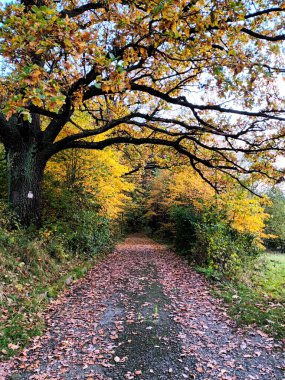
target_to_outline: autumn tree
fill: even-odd
[[[129,166],[121,164],[124,160],[121,153],[111,147],[101,151],[96,151],[72,149],[60,152],[52,157],[49,161],[47,165],[46,171],[55,182],[61,184],[57,191],[60,200],[60,193],[66,189],[77,193],[80,200],[80,193],[88,194],[89,202],[96,205],[98,209],[98,213],[109,219],[116,219],[123,210],[124,204],[130,200],[129,194],[133,191],[134,185],[130,182],[125,174],[129,172]],[[70,125],[70,134],[74,132],[75,127]]]
[[[214,210],[224,217],[222,218],[236,231],[240,233],[247,233],[255,236],[257,242],[261,242],[262,239],[270,237],[270,233],[264,234],[265,224],[270,215],[263,209],[270,203],[267,197],[262,198],[251,194],[243,188],[233,179],[229,180],[225,174],[217,173],[207,173],[209,177],[215,177],[213,180],[221,190],[219,194],[208,184],[206,184],[196,171],[189,165],[182,166],[168,170],[161,170],[152,178],[149,189],[146,195],[146,215],[150,220],[153,216],[165,230],[169,230],[167,215],[171,214],[173,207],[180,206],[185,208],[190,207],[199,214],[206,214],[210,210]]]
[[[9,201],[24,224],[40,223],[40,203],[43,172],[49,159],[62,150],[79,148],[102,149],[114,144],[154,144],[171,147],[179,154],[186,156],[195,170],[214,187],[211,178],[206,177],[204,168],[218,169],[241,181],[246,174],[261,174],[273,178],[280,177],[273,165],[276,152],[284,150],[284,104],[278,90],[278,81],[284,70],[282,49],[285,2],[278,0],[237,1],[223,0],[155,0],[146,2],[123,0],[80,1],[22,0],[3,5],[0,13],[1,65],[1,102],[0,135],[7,154],[9,177]],[[87,127],[74,120],[74,114],[79,111],[92,115],[93,122]],[[62,138],[57,138],[70,122],[76,127],[76,131]]]

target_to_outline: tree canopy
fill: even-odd
[[[241,174],[261,175],[281,180],[282,174],[274,165],[276,155],[284,150],[284,103],[278,85],[285,71],[283,47],[285,2],[277,0],[240,1],[218,0],[157,0],[148,2],[123,0],[119,1],[107,0],[87,2],[79,1],[23,0],[3,6],[0,13],[1,27],[0,33],[2,58],[0,135],[13,165],[17,161],[14,153],[21,151],[22,161],[31,162],[23,152],[32,152],[42,171],[49,158],[61,150],[75,148],[101,149],[114,144],[153,144],[172,147],[176,153],[188,157],[192,167],[211,185],[216,187],[205,169],[217,169],[242,182]],[[77,113],[90,115],[91,124],[82,123]],[[61,133],[69,127],[71,123],[75,127],[71,132]]]

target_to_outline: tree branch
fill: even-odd
[[[238,171],[237,167],[233,165],[221,164],[216,166],[212,164],[210,160],[201,158],[190,152],[187,149],[180,145],[181,136],[175,140],[168,140],[160,138],[150,137],[137,138],[130,136],[121,136],[117,137],[112,137],[96,142],[91,142],[82,140],[78,141],[71,142],[65,145],[65,148],[59,146],[60,150],[63,149],[80,148],[85,149],[92,149],[101,150],[109,146],[120,144],[125,144],[140,145],[147,144],[167,146],[174,148],[177,152],[188,157],[198,163],[198,162],[209,168],[217,168],[221,169]]]
[[[65,18],[67,16],[70,18],[72,18],[80,15],[90,10],[94,10],[103,9],[101,8],[107,9],[106,4],[103,2],[98,1],[97,3],[91,2],[76,8],[68,10],[64,10],[60,12],[61,17]]]
[[[285,34],[281,35],[273,36],[269,36],[259,33],[258,33],[245,27],[241,29],[241,31],[249,35],[258,39],[260,39],[275,42],[280,41],[284,41],[285,39]]]
[[[131,82],[131,89],[147,93],[153,96],[161,99],[169,103],[175,104],[189,108],[192,110],[204,110],[204,111],[208,110],[217,111],[221,113],[227,113],[253,117],[267,117],[274,120],[285,121],[285,117],[273,116],[268,114],[268,112],[273,112],[284,113],[284,110],[266,111],[253,112],[221,107],[222,106],[216,105],[201,105],[192,103],[188,101],[185,96],[173,97],[160,91],[146,85],[138,84],[134,82]]]
[[[258,11],[257,11],[253,13],[245,15],[245,17],[243,18],[248,19],[252,18],[266,14],[272,13],[275,12],[284,12],[285,10],[285,8],[279,7],[275,7],[266,9]]]

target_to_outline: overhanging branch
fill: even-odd
[[[271,115],[268,113],[285,113],[285,110],[275,110],[254,112],[222,107],[218,105],[207,105],[195,104],[188,101],[185,96],[173,97],[169,95],[151,87],[146,85],[138,84],[135,82],[131,82],[131,88],[134,90],[140,91],[161,99],[169,103],[179,105],[188,108],[192,110],[211,111],[216,111],[220,113],[226,113],[252,117],[267,117],[273,120],[285,121],[285,117]]]
[[[102,2],[98,1],[100,2],[91,2],[76,8],[68,10],[64,10],[60,12],[61,17],[63,17],[63,18],[67,16],[70,18],[73,18],[82,14],[86,12],[86,11],[102,9],[107,9],[106,3]]]

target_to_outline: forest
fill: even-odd
[[[1,68],[0,127],[0,379],[87,379],[91,380],[126,379],[274,379],[281,380],[285,333],[285,186],[284,25],[285,3],[280,0],[207,0],[97,1],[8,0],[0,5],[0,64]],[[234,343],[227,358],[213,347],[223,339],[219,329],[224,329],[226,338]],[[203,352],[198,336],[205,334],[209,338]],[[240,360],[236,350],[249,350]],[[81,331],[75,321],[87,320]],[[145,330],[148,338],[146,347],[141,343]],[[72,359],[64,363],[74,345]],[[170,339],[181,343],[160,344]],[[94,325],[97,332],[89,337]]]

